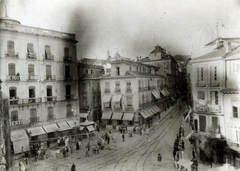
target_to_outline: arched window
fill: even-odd
[[[12,111],[11,114],[11,121],[13,122],[14,121],[18,121],[18,111]]]
[[[48,112],[47,119],[49,120],[53,120],[54,119],[53,108],[51,105],[49,108],[48,106]]]
[[[33,124],[38,122],[39,120],[39,118],[37,116],[37,110],[35,108],[31,108],[33,109],[30,109],[30,122]]]
[[[70,117],[73,116],[73,113],[71,104],[68,104],[67,107],[67,113],[66,117]]]

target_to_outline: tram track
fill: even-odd
[[[137,144],[133,144],[130,146],[126,148],[109,153],[104,155],[99,158],[92,161],[91,160],[91,165],[89,168],[89,164],[85,164],[81,166],[81,170],[97,170],[105,168],[108,165],[114,165],[113,168],[113,170],[122,170],[124,166],[125,161],[127,161],[132,156],[140,150],[145,149],[149,149],[148,146],[155,143],[153,142],[146,142],[145,138],[141,139],[143,140],[137,142]],[[159,125],[153,127],[156,128],[150,132],[149,138],[152,139],[155,132],[159,130],[159,128],[164,126],[168,127],[169,125],[169,123],[165,121],[170,119],[171,122],[171,116],[172,115],[168,114],[159,122]],[[175,107],[171,112],[176,111],[178,108]],[[120,161],[124,161],[123,163]]]

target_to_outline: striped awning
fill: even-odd
[[[57,131],[58,128],[60,128],[56,125],[58,124],[49,124],[51,125],[46,125],[42,126],[44,130],[48,133],[51,133]]]
[[[87,126],[88,131],[91,132],[95,130],[95,129],[92,125],[88,125],[90,126]]]
[[[101,120],[102,119],[111,119],[112,113],[114,112],[111,111],[107,111],[109,112],[103,112]]]
[[[42,127],[33,127],[31,128],[27,128],[27,132],[31,135],[29,136],[35,136],[39,135],[46,134],[46,133],[43,129]]]
[[[123,113],[118,112],[114,112],[112,116],[112,120],[121,120],[123,115]]]
[[[146,118],[150,117],[147,113],[146,114],[144,110],[143,110],[139,112],[142,116],[143,117],[146,119]]]
[[[132,121],[134,116],[134,113],[124,113],[122,120],[127,120]]]

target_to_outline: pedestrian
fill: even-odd
[[[198,162],[196,158],[194,161],[196,171],[198,171]]]
[[[28,158],[29,156],[28,152],[25,152],[25,159],[24,157],[26,165],[28,164]]]
[[[161,162],[162,160],[162,156],[159,152],[158,157],[158,161]]]
[[[177,151],[173,150],[173,155],[175,161],[176,152]]]
[[[88,146],[85,146],[85,157],[89,157],[88,148]]]
[[[90,150],[90,140],[89,139],[87,146],[89,152]]]
[[[47,148],[50,148],[50,143],[51,143],[49,139],[47,139]]]
[[[79,144],[77,139],[76,144],[76,150],[79,150]]]
[[[75,167],[76,167],[74,163],[73,163],[71,167],[71,171],[76,171]]]
[[[67,146],[65,147],[66,153],[66,157],[68,157],[69,151],[68,147]]]
[[[195,160],[196,156],[195,151],[193,147],[192,149],[192,156]]]
[[[73,153],[73,146],[71,142],[70,147],[70,152]]]
[[[125,139],[125,135],[123,133],[122,135],[123,143]]]
[[[182,139],[181,146],[182,144],[182,149],[185,150],[185,148],[184,141]]]
[[[57,141],[58,146],[59,148],[61,144],[59,143],[61,143],[60,136]]]
[[[66,149],[64,147],[62,152],[63,154],[64,159],[66,156]]]
[[[21,152],[23,159],[24,157],[24,147],[22,146]]]

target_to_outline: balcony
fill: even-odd
[[[39,117],[34,117],[29,119],[31,124],[34,124],[39,122]]]
[[[42,101],[41,97],[36,97],[38,98],[34,97],[33,98],[29,98],[17,99],[9,99],[10,105],[21,105],[24,104],[22,105],[26,104],[41,103]]]
[[[206,106],[197,106],[196,109],[198,112],[204,112],[208,111],[208,107]]]
[[[37,53],[26,53],[26,59],[37,59],[36,54]]]
[[[71,62],[72,60],[72,58],[67,56],[64,56],[64,61],[67,62]]]
[[[6,77],[6,81],[20,81],[20,75],[14,75],[16,76],[12,75],[7,75]]]
[[[221,106],[219,105],[209,105],[208,110],[209,108],[209,112],[213,112],[213,113],[217,112],[221,112]]]
[[[72,75],[66,75],[64,76],[65,80],[65,81],[69,81],[74,80],[74,76]]]
[[[204,83],[198,83],[197,82],[196,87],[206,87],[206,84]]]
[[[105,88],[104,91],[106,93],[110,93],[110,89],[109,88]]]
[[[132,92],[132,89],[130,88],[126,88],[125,92]]]
[[[156,86],[152,86],[149,88],[153,89],[156,89]]]
[[[45,75],[45,81],[51,81],[55,80],[55,75]]]
[[[46,55],[48,56],[44,55],[43,56],[43,60],[54,60],[54,55]]]
[[[211,83],[210,82],[209,87],[219,87],[220,85],[220,83]]]
[[[117,92],[121,92],[121,89],[119,88],[115,88],[115,90],[113,91]]]
[[[39,76],[35,75],[29,75],[27,80],[30,81],[37,81],[39,78]]]
[[[45,98],[45,102],[55,102],[56,101],[56,97],[58,96],[48,96],[46,97]]]
[[[5,57],[10,58],[19,58],[19,56],[18,52],[5,52]]]
[[[65,99],[68,100],[74,100],[74,95],[65,95]]]

